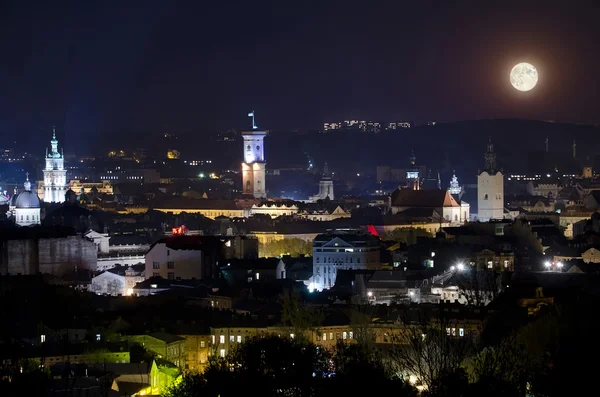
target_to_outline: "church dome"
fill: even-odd
[[[9,206],[14,207],[16,206],[16,201],[18,197],[19,194],[18,194],[15,189],[15,193],[11,196],[9,203]]]
[[[25,190],[18,194],[16,201],[16,208],[40,208],[40,201],[36,194],[29,190]]]
[[[18,194],[15,201],[15,205],[17,209],[22,208],[20,209],[33,208],[40,208],[40,201],[36,194],[31,191],[31,183],[28,178],[28,172],[26,181],[24,185],[25,190]]]
[[[9,200],[5,194],[0,190],[0,206],[4,205],[8,205],[9,204]]]

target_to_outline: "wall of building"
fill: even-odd
[[[492,219],[503,219],[504,215],[504,184],[503,175],[500,171],[493,175],[488,174],[488,172],[484,171],[478,175],[477,196],[478,194],[478,219],[481,221],[486,222]]]
[[[175,250],[167,247],[166,243],[158,243],[145,255],[145,274],[146,278],[157,276],[167,279],[203,279],[205,275],[210,274],[204,267],[211,264],[204,264],[204,256],[202,250]],[[170,269],[169,262],[173,265]]]
[[[2,246],[2,263],[0,270],[3,274],[20,274],[25,275],[41,273],[61,276],[76,269],[88,269],[92,271],[96,270],[97,264],[97,254],[96,247],[92,241],[76,236],[70,236],[63,238],[13,240],[5,241]]]
[[[96,247],[92,241],[78,236],[70,236],[63,238],[39,239],[39,272],[60,276],[75,269],[80,270],[86,269],[94,271],[97,267],[97,252]]]

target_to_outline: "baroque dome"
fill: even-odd
[[[17,195],[15,204],[16,208],[40,208],[40,201],[36,194],[29,190],[25,190]]]
[[[24,189],[26,189],[17,195],[15,202],[15,206],[17,209],[36,208],[40,208],[40,201],[38,197],[35,193],[31,191],[31,183],[28,178],[28,172],[27,174],[27,178],[24,184]]]

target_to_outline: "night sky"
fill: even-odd
[[[86,151],[100,140],[124,133],[169,132],[208,134],[226,128],[248,125],[246,113],[254,108],[261,128],[318,128],[324,120],[337,118],[429,120],[444,121],[510,117],[588,123],[600,123],[600,3],[595,1],[501,1],[496,9],[480,1],[273,1],[124,1],[30,2],[21,0],[0,2],[0,135],[5,142],[17,137],[46,138],[55,123],[62,138],[66,133],[71,147]],[[508,75],[512,66],[522,60],[536,65],[541,79],[536,89],[525,94],[510,87]]]

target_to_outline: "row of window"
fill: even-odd
[[[332,257],[326,257],[328,258],[323,258],[323,263],[332,263]],[[333,258],[333,262],[336,263],[343,263],[343,258]],[[353,258],[349,257],[345,257],[345,263],[353,263]],[[321,259],[318,255],[315,258],[316,263],[320,263]],[[356,263],[359,264],[361,263],[361,258],[359,257],[360,258],[356,258]]]
[[[32,215],[31,218],[32,221],[39,221],[39,215]],[[26,215],[25,218],[26,221],[28,221],[30,220],[30,216],[28,215]],[[22,214],[20,217],[20,221],[24,221],[24,217]]]
[[[173,272],[168,272],[167,275],[167,279],[172,280],[176,279],[175,278],[175,273]],[[159,277],[161,276],[159,272],[153,272],[153,277]]]
[[[175,267],[175,262],[171,261],[167,262],[167,268],[170,269],[174,269]],[[160,262],[153,262],[153,269],[160,269]]]

